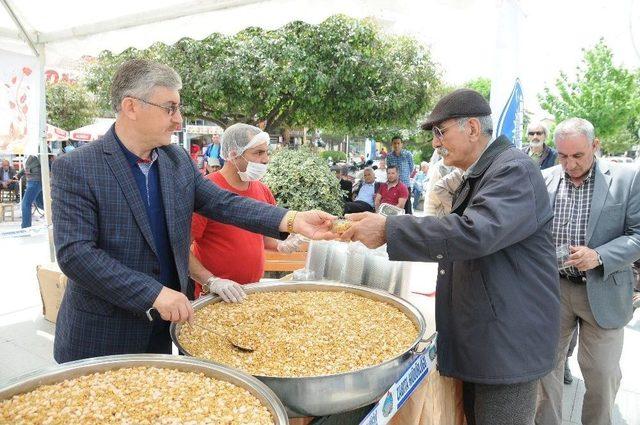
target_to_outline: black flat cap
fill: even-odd
[[[471,89],[458,89],[443,97],[436,105],[431,113],[421,127],[425,130],[431,130],[435,125],[452,118],[477,117],[491,115],[491,109],[489,104],[481,94]]]

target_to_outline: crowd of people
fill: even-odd
[[[346,169],[335,169],[344,193],[344,210],[352,225],[341,237],[344,241],[360,241],[372,249],[385,245],[391,260],[437,262],[436,326],[438,331],[438,367],[441,374],[462,380],[464,413],[469,424],[561,424],[564,368],[571,339],[578,333],[579,362],[586,386],[582,417],[584,424],[609,424],[621,377],[619,362],[623,344],[623,328],[632,316],[633,262],[640,258],[640,169],[609,164],[595,155],[600,143],[590,122],[576,117],[559,123],[553,135],[556,150],[546,145],[547,129],[535,122],[528,129],[529,146],[517,150],[506,136],[494,136],[489,103],[477,92],[463,88],[444,96],[421,127],[433,133],[434,159],[415,168],[412,155],[395,136],[376,169],[368,165],[354,186]],[[172,133],[182,122],[180,103],[181,78],[173,69],[152,61],[135,59],[122,64],[114,76],[110,96],[117,120],[104,138],[56,159],[52,167],[52,202],[55,248],[60,267],[69,279],[59,312],[53,351],[58,363],[118,353],[171,353],[169,323],[193,320],[190,298],[210,291],[228,302],[240,302],[246,297],[242,285],[260,280],[264,265],[264,248],[286,252],[296,250],[302,236],[315,239],[337,238],[331,229],[335,217],[321,211],[294,211],[279,207],[268,187],[259,181],[269,166],[268,133],[247,124],[230,125],[206,155],[207,176],[200,172],[189,153],[169,141]],[[407,214],[386,216],[376,213],[384,203],[403,210]],[[423,197],[425,217],[412,215]],[[161,318],[149,320],[150,309],[157,310]]]
[[[392,142],[393,149],[390,153],[380,158],[375,166],[372,159],[363,164],[364,168],[358,173],[350,174],[348,165],[337,165],[332,168],[340,182],[340,187],[343,193],[344,207],[344,213],[371,212],[378,212],[381,204],[392,205],[407,214],[411,214],[415,210],[421,209],[421,202],[428,180],[429,163],[423,161],[418,169],[414,166],[413,155],[407,150],[403,149],[403,140],[399,137],[393,137]]]

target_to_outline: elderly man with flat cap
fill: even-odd
[[[491,108],[481,95],[473,90],[461,89],[451,93],[440,100],[422,127],[433,132],[433,146],[444,159],[444,164],[464,170],[463,182],[456,193],[451,214],[442,218],[404,216],[386,217],[369,213],[352,214],[346,217],[355,222],[343,238],[361,241],[371,248],[386,244],[390,260],[439,262],[436,304],[436,324],[438,332],[438,367],[441,374],[462,380],[465,415],[469,424],[491,424],[530,425],[534,420],[538,380],[552,370],[559,333],[559,285],[552,231],[553,215],[543,178],[537,166],[504,136],[492,139]]]

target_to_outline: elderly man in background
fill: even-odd
[[[344,213],[371,212],[375,212],[375,197],[380,183],[376,182],[374,171],[370,166],[364,169],[363,179],[359,182],[354,189],[354,193],[355,197],[354,201],[345,203],[344,208]]]
[[[534,122],[528,125],[527,136],[529,143],[528,145],[522,148],[523,152],[529,156],[540,168],[542,170],[552,167],[557,164],[557,151],[549,146],[545,143],[548,136],[548,131],[545,125],[540,122]]]
[[[586,390],[582,407],[582,423],[586,425],[602,425],[611,424],[614,403],[621,379],[619,363],[623,346],[624,327],[632,317],[632,290],[634,282],[631,264],[640,258],[640,170],[636,167],[613,164],[597,159],[595,154],[600,145],[590,121],[578,118],[572,118],[562,122],[556,127],[554,138],[558,151],[560,165],[547,170],[543,173],[554,212],[553,235],[556,247],[567,247],[571,250],[567,261],[560,260],[561,318],[560,338],[554,371],[541,380],[541,390],[536,423],[542,425],[562,425],[562,399],[565,356],[569,342],[577,327],[580,334],[578,360],[584,379]]]
[[[263,203],[223,190],[207,179],[197,170],[188,153],[171,142],[171,135],[181,125],[180,100],[181,79],[173,69],[155,62],[136,59],[125,62],[117,71],[111,85],[111,104],[116,114],[116,122],[103,138],[63,156],[52,164],[52,205],[55,247],[60,268],[69,279],[59,311],[54,346],[54,357],[59,362],[106,355],[133,353],[171,353],[170,322],[192,321],[193,309],[187,297],[191,216],[195,211],[208,218],[280,239],[293,232],[316,238],[330,238],[331,215],[320,212],[295,212]],[[147,317],[154,308],[161,316],[151,322]]]
[[[2,159],[2,165],[0,169],[0,187],[4,189],[11,190],[17,190],[17,181],[15,180],[16,172],[14,168],[7,159]]]
[[[342,238],[361,241],[371,248],[386,244],[390,259],[396,261],[437,261],[439,265],[436,304],[436,327],[438,331],[438,366],[440,374],[463,380],[463,404],[468,425],[530,425],[534,420],[538,381],[553,369],[559,330],[559,301],[558,278],[551,228],[553,215],[542,176],[536,165],[504,136],[492,140],[492,123],[490,106],[478,92],[460,88],[439,101],[422,127],[433,132],[433,144],[448,166],[454,166],[464,170],[463,183],[454,201],[451,214],[442,217],[384,216],[368,213],[353,214],[346,217],[355,222]]]

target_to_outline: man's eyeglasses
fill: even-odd
[[[168,115],[173,116],[181,109],[183,105],[179,104],[171,104],[170,106],[166,106],[158,104],[137,97],[131,96],[127,96],[140,101],[144,103],[149,105],[158,107],[163,109],[167,111]]]
[[[436,139],[441,140],[443,139],[445,134],[447,130],[454,126],[459,124],[457,121],[443,128],[440,128],[436,126],[433,127],[432,130],[433,135]]]
[[[528,134],[530,136],[532,136],[536,135],[540,136],[544,135],[544,132],[542,131],[529,131]]]

